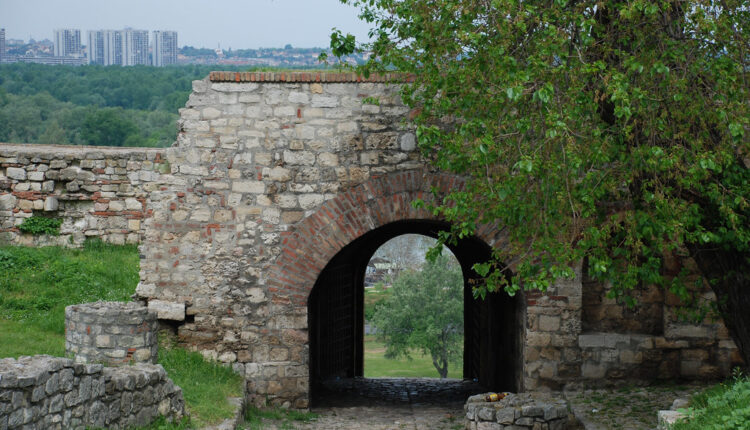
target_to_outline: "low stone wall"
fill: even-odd
[[[156,363],[158,351],[157,336],[159,326],[156,313],[137,303],[131,302],[96,302],[68,306],[65,311],[66,337],[65,347],[67,356],[74,357],[75,363],[103,363],[109,365],[117,365],[136,362]]]
[[[181,389],[168,378],[165,371],[160,365],[142,364],[113,368],[105,368],[100,364],[77,364],[69,359],[41,355],[30,357],[0,359],[0,429],[45,429],[70,429],[103,428],[114,430],[147,425],[160,415],[172,419],[181,419],[184,414],[184,402]]]
[[[464,408],[466,413],[465,430],[502,430],[506,429],[519,430],[531,429],[536,430],[561,430],[567,427],[568,419],[568,406],[566,400],[556,399],[539,394],[534,395],[526,393],[517,394],[509,393],[501,400],[494,402],[488,402],[484,399],[489,393],[470,396]]]
[[[98,237],[107,242],[118,244],[141,242],[144,231],[142,219],[147,216],[146,199],[149,193],[158,189],[157,183],[163,173],[169,173],[170,167],[166,160],[164,149],[139,148],[117,148],[74,146],[0,144],[0,242],[34,246],[51,245],[78,246],[88,237]],[[64,219],[59,236],[23,234],[18,227],[27,217],[44,216]]]
[[[610,385],[616,382],[631,383],[640,381],[647,383],[661,379],[716,380],[730,374],[732,366],[742,363],[734,343],[729,339],[717,339],[717,330],[710,331],[711,326],[707,324],[696,326],[684,324],[676,328],[668,330],[665,336],[657,336],[633,334],[598,333],[587,333],[579,336],[578,341],[581,351],[581,377],[586,386]],[[723,324],[716,324],[716,328],[725,330]]]

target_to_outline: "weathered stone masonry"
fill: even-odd
[[[146,196],[161,182],[160,173],[170,171],[162,149],[85,147],[81,146],[15,145],[2,144],[0,150],[0,243],[40,246],[47,245],[79,246],[87,237],[97,237],[107,242],[118,244],[140,242],[144,230],[142,220],[149,214],[145,207]],[[59,236],[37,236],[22,233],[17,227],[30,216],[46,216],[64,219]]]
[[[249,398],[305,408],[309,400],[309,334],[307,301],[318,276],[331,258],[345,246],[370,231],[399,222],[433,219],[432,215],[413,208],[409,202],[416,197],[427,197],[433,185],[444,192],[460,185],[461,180],[427,170],[416,149],[415,135],[402,124],[409,110],[400,103],[398,89],[381,78],[365,80],[350,74],[262,73],[213,73],[208,79],[194,82],[194,91],[181,115],[178,143],[166,152],[172,173],[167,182],[150,194],[147,206],[153,213],[146,225],[139,296],[145,300],[157,299],[185,306],[185,314],[176,313],[181,338],[209,356],[231,364],[247,378]],[[699,326],[676,323],[670,300],[648,305],[662,310],[661,329],[642,335],[637,327],[625,328],[618,337],[582,321],[606,305],[618,310],[623,321],[622,306],[602,295],[598,300],[584,295],[580,278],[560,283],[545,294],[526,292],[517,329],[522,345],[519,389],[561,388],[567,384],[649,380],[661,377],[713,377],[725,374],[737,357],[723,325],[709,323]],[[478,237],[490,246],[503,246],[497,230],[484,226]],[[379,105],[362,103],[368,97],[379,98]]]
[[[206,355],[229,364],[246,376],[249,400],[301,407],[310,405],[310,329],[307,303],[323,270],[345,247],[373,232],[397,226],[407,229],[439,222],[432,214],[413,208],[410,203],[416,197],[429,198],[433,186],[443,193],[461,186],[461,179],[429,170],[419,156],[414,133],[403,124],[410,111],[399,101],[398,87],[382,76],[365,80],[350,74],[280,73],[212,73],[209,78],[195,82],[186,108],[181,110],[179,138],[173,147],[163,150],[42,149],[1,146],[0,220],[13,243],[33,243],[13,230],[22,217],[44,210],[44,198],[57,195],[61,205],[85,205],[85,210],[58,212],[72,219],[63,225],[87,225],[84,230],[64,229],[77,242],[87,235],[100,235],[113,242],[141,240],[141,280],[136,293],[165,319],[174,321],[181,339]],[[559,283],[544,294],[526,291],[506,327],[520,345],[513,353],[518,389],[558,389],[567,385],[648,381],[657,378],[712,378],[727,374],[739,357],[722,324],[709,321],[697,326],[678,322],[673,298],[650,290],[643,291],[640,310],[628,310],[606,295],[607,288],[580,277]],[[495,247],[503,246],[502,229],[483,226],[476,242]],[[129,217],[143,222],[126,230]],[[373,96],[380,104],[362,103]],[[53,192],[43,185],[53,179]]]
[[[172,420],[181,418],[184,414],[184,402],[181,389],[173,384],[160,365],[142,364],[113,368],[104,367],[100,364],[76,364],[70,359],[38,355],[39,356],[0,359],[0,430],[31,429],[36,430],[105,428],[115,430],[147,425],[160,415]]]

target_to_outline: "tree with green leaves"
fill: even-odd
[[[437,202],[432,209],[453,223],[453,229],[440,237],[444,243],[473,234],[478,224],[497,224],[507,237],[507,246],[494,250],[492,261],[473,267],[488,280],[478,293],[504,288],[513,295],[519,288],[546,289],[555,279],[574,276],[574,268],[583,261],[590,277],[612,283],[612,294],[628,303],[629,291],[641,285],[660,285],[692,305],[706,284],[715,292],[717,307],[746,363],[750,364],[750,91],[750,7],[746,0],[521,0],[341,0],[360,9],[361,17],[372,24],[371,42],[359,48],[372,51],[371,60],[359,70],[365,74],[393,69],[414,75],[414,81],[403,85],[403,101],[414,109],[413,120],[423,155],[440,169],[467,177],[467,185]],[[334,34],[332,52],[345,52],[342,34]],[[696,270],[702,275],[696,286],[689,281]]]
[[[463,315],[463,276],[460,268],[455,260],[446,255],[442,255],[431,261],[427,261],[421,271],[406,270],[393,282],[391,293],[383,304],[376,308],[373,319],[379,339],[384,340],[386,347],[385,358],[409,357],[412,351],[417,350],[424,354],[429,354],[441,378],[447,378],[449,363],[459,363],[462,357],[464,332]]]

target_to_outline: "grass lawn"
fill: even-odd
[[[71,304],[91,302],[97,300],[128,301],[138,282],[139,259],[136,246],[112,246],[93,241],[87,243],[84,249],[67,249],[59,247],[28,248],[24,247],[0,247],[0,324],[10,329],[0,331],[0,354],[4,357],[42,353],[62,355],[64,351],[64,308]],[[49,345],[39,344],[42,340]]]
[[[23,247],[0,247],[0,358],[42,354],[64,356],[64,309],[67,305],[97,301],[128,301],[134,292],[139,279],[139,258],[136,246],[115,246],[94,241],[86,243],[84,249],[70,249],[58,247],[29,248]],[[180,348],[170,346],[159,350],[159,363],[163,365],[171,379],[182,389],[191,420],[176,425],[158,421],[147,428],[161,430],[193,428],[208,423],[215,423],[231,416],[233,411],[225,398],[240,396],[242,391],[242,377],[233,373],[230,369],[204,360],[200,354],[188,352]]]
[[[373,336],[365,336],[364,376],[369,378],[382,377],[426,377],[439,378],[439,374],[433,365],[430,357],[423,355],[417,351],[411,354],[412,360],[403,358],[396,360],[384,358],[385,346],[383,343],[377,342]],[[450,362],[449,367],[448,378],[462,378],[463,372],[463,363],[454,364]]]

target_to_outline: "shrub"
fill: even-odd
[[[60,227],[63,221],[61,218],[52,218],[37,216],[33,216],[25,219],[19,226],[20,231],[36,235],[43,234],[47,234],[56,236],[59,235]]]
[[[691,401],[691,408],[687,410],[688,420],[674,424],[671,428],[675,430],[740,430],[750,428],[750,379],[737,373],[731,382],[721,384],[693,397]]]

